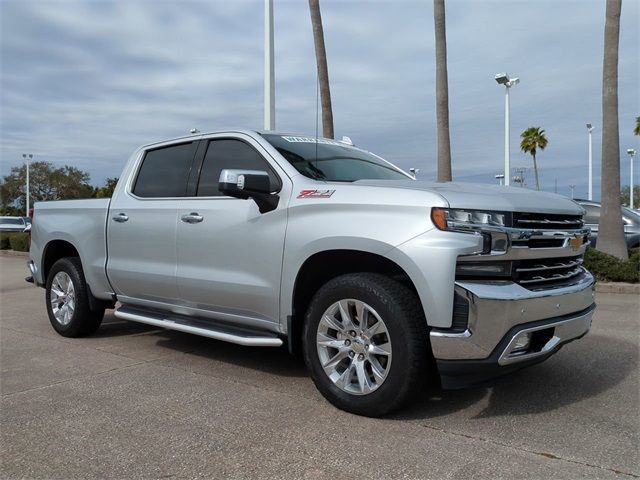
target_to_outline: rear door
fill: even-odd
[[[207,140],[201,149],[206,152],[196,178],[192,197],[181,199],[178,210],[178,260],[177,272],[179,292],[184,306],[194,310],[195,315],[273,329],[278,321],[280,285],[288,200],[291,192],[291,182],[284,172],[266,160],[267,154],[255,140],[247,136],[220,136]],[[279,206],[273,211],[261,215],[254,200],[245,200],[222,196],[218,189],[220,170],[226,169],[266,170],[270,177],[272,190],[280,195]],[[194,223],[187,220],[194,215],[202,220]]]
[[[198,144],[197,140],[147,150],[141,155],[125,188],[117,192],[111,202],[107,228],[108,256],[107,271],[109,279],[120,300],[127,303],[161,307],[163,303],[174,304],[178,297],[176,278],[176,245],[178,200],[186,195],[188,181]]]

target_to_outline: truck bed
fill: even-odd
[[[83,263],[83,268],[87,283],[90,287],[94,295],[102,297],[111,290],[107,279],[105,270],[107,254],[105,229],[111,198],[101,199],[68,200],[39,202],[35,203],[35,213],[32,231],[32,250],[30,255],[32,259],[42,259],[42,264],[46,260],[45,253],[38,250],[48,244],[50,240],[58,240],[70,242],[76,249]],[[42,274],[44,265],[38,265],[38,271],[36,277],[36,282],[43,285],[46,280]]]

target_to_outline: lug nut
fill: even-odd
[[[370,344],[366,344],[365,346],[365,350],[366,348],[368,350],[370,346],[368,345]]]
[[[352,359],[354,357],[354,353],[355,352],[351,351],[350,350],[349,355]]]
[[[348,346],[351,344],[351,341],[348,339],[346,339],[344,343],[347,347]]]
[[[363,355],[362,353],[358,355],[358,360],[362,361],[364,358],[364,353]]]
[[[352,330],[351,332],[350,330],[350,334],[353,338],[354,337],[356,336],[356,332]]]

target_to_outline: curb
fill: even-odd
[[[596,292],[605,293],[632,294],[636,295],[640,294],[640,284],[625,283],[619,282],[597,282],[595,288]]]
[[[0,256],[21,257],[28,258],[29,256],[29,252],[22,252],[10,250],[0,250]]]

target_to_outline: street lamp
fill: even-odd
[[[632,210],[634,209],[634,184],[633,169],[633,165],[634,157],[636,153],[635,149],[627,149],[627,154],[629,155],[630,159],[630,203],[629,205]]]
[[[500,186],[504,185],[503,184],[503,181],[505,177],[505,175],[503,174],[496,174],[495,177],[498,181]]]
[[[24,154],[23,152],[22,156],[26,163],[26,212],[25,216],[29,216],[30,205],[29,184],[29,176],[30,160],[32,160],[33,156],[32,154]]]
[[[593,177],[592,166],[593,168],[592,159],[592,132],[594,128],[591,123],[587,123],[586,126],[588,130],[588,200],[593,200]]]
[[[569,185],[569,186],[571,190],[571,198],[573,201],[574,197],[574,193],[575,185]]]
[[[274,54],[274,19],[273,0],[264,0],[265,11],[264,14],[265,34],[264,41],[264,130],[275,130],[275,77]]]
[[[499,73],[495,75],[495,79],[498,84],[505,86],[505,185],[510,185],[510,169],[509,136],[509,91],[511,87],[517,85],[519,82],[519,78],[510,78],[507,73]]]

